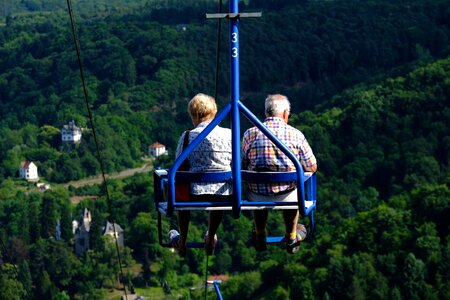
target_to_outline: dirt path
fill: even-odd
[[[81,202],[81,200],[86,199],[92,199],[94,200],[98,198],[100,196],[92,195],[85,195],[81,196],[71,196],[70,198],[70,202],[73,204],[77,204]]]
[[[131,176],[137,173],[143,173],[151,171],[153,167],[151,163],[147,163],[141,167],[124,170],[118,173],[106,174],[106,178],[108,179],[112,179],[123,178]],[[71,181],[62,185],[65,187],[73,186],[73,187],[77,188],[88,185],[92,185],[101,183],[103,181],[103,177],[101,175],[97,175],[99,176],[91,177],[75,181]]]

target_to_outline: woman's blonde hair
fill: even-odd
[[[217,106],[214,98],[210,96],[205,94],[199,93],[193,97],[190,101],[188,105],[188,111],[192,119],[193,120],[197,120],[200,122],[202,122],[209,119],[214,118],[217,112]]]

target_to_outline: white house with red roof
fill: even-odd
[[[30,161],[25,161],[20,163],[19,173],[19,177],[25,179],[29,181],[36,181],[39,179],[38,174],[37,166],[32,162]]]
[[[212,286],[214,284],[214,280],[215,281],[220,284],[221,283],[228,280],[229,278],[229,276],[227,275],[212,275],[207,278],[207,284]]]
[[[157,157],[161,155],[168,154],[168,152],[166,149],[165,145],[162,144],[158,142],[156,142],[148,146],[148,153],[150,156]]]

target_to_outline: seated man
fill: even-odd
[[[268,129],[296,155],[303,167],[304,171],[315,172],[317,168],[316,159],[304,135],[297,129],[287,124],[290,113],[290,103],[286,96],[278,94],[267,96],[265,103],[265,110],[266,118],[264,124]],[[243,139],[242,169],[257,171],[270,171],[274,172],[295,171],[295,167],[291,160],[266,137],[256,126],[245,131]],[[296,182],[286,182],[284,183],[248,183],[248,197],[249,201],[292,202],[297,202]],[[304,240],[306,236],[306,227],[300,223],[297,227],[299,210],[283,210],[283,216],[286,232],[286,251],[292,254],[298,251],[298,242]],[[256,251],[263,251],[267,249],[266,242],[266,227],[268,215],[268,210],[253,210],[255,228],[254,237]]]

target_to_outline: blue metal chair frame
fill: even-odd
[[[229,14],[217,14],[211,17],[224,17],[230,20],[230,60],[231,78],[230,95],[231,101],[217,115],[211,122],[183,151],[166,174],[164,170],[156,170],[154,174],[154,182],[155,204],[158,211],[160,245],[167,246],[169,245],[162,243],[161,222],[161,213],[171,217],[174,210],[214,209],[232,210],[234,218],[239,218],[242,209],[249,210],[275,208],[280,209],[286,208],[293,203],[269,202],[250,202],[242,200],[242,193],[241,180],[265,182],[297,181],[298,202],[296,206],[302,216],[309,216],[313,233],[314,229],[314,211],[316,207],[316,174],[305,175],[299,161],[289,148],[276,137],[240,100],[239,71],[239,18],[245,16],[253,17],[257,14],[239,14],[238,9],[238,0],[229,0]],[[272,173],[241,171],[241,161],[240,112],[260,130],[291,160],[296,168],[296,172],[276,172]],[[179,167],[188,156],[227,115],[230,115],[232,132],[232,172],[201,173],[183,172],[178,172]],[[175,198],[175,182],[214,182],[232,179],[233,191],[233,198],[232,203],[216,202],[177,202]],[[160,201],[164,198],[165,183],[167,184],[168,196],[167,202]],[[267,243],[281,242],[282,238],[268,238]],[[189,243],[187,247],[203,247],[203,243]],[[309,203],[305,205],[307,198]]]

